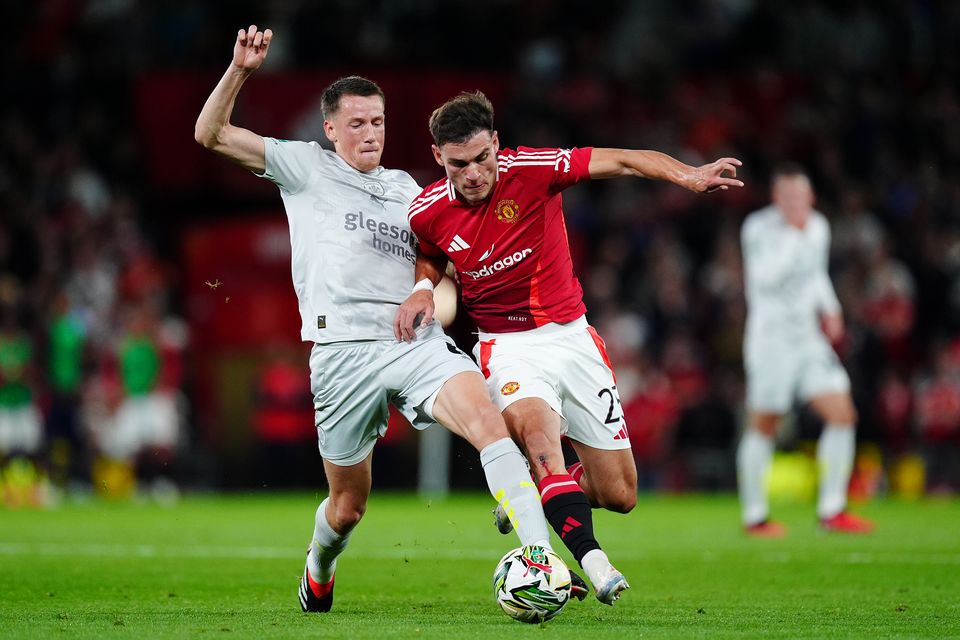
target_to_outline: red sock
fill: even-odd
[[[584,471],[582,463],[578,461],[570,466],[566,469],[569,475],[579,484]]]

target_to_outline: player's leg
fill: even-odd
[[[347,466],[340,466],[324,459],[324,467],[329,486],[329,495],[319,506],[315,515],[315,525],[307,558],[307,564],[300,591],[301,606],[304,611],[325,612],[330,610],[333,600],[333,590],[337,559],[347,546],[351,533],[365,513],[372,482],[372,453],[359,463]]]
[[[799,384],[802,358],[801,347],[772,339],[759,340],[748,335],[744,343],[744,357],[747,390],[746,397],[747,420],[737,449],[736,460],[742,523],[747,534],[759,537],[779,537],[785,535],[787,529],[769,519],[769,507],[766,483],[775,449],[775,435],[783,415],[792,409]]]
[[[464,371],[452,377],[443,384],[430,409],[435,419],[455,434],[464,438],[478,450],[489,490],[508,517],[523,545],[538,545],[550,547],[549,534],[536,486],[531,482],[525,459],[509,435],[500,411],[491,403],[487,387],[481,374],[473,371]]]
[[[823,419],[824,427],[818,442],[817,455],[819,474],[819,490],[817,515],[825,529],[848,533],[866,533],[872,530],[872,523],[846,511],[848,487],[855,455],[855,437],[856,411],[849,393],[835,392],[818,395],[810,399],[810,407]]]
[[[570,442],[577,454],[580,462],[568,468],[568,471],[581,487],[589,498],[593,506],[620,513],[628,513],[636,506],[637,496],[637,470],[631,449],[608,450],[596,448],[572,439]]]
[[[739,442],[736,459],[738,479],[738,488],[741,506],[742,521],[746,531],[751,534],[762,537],[780,537],[786,532],[780,524],[769,521],[769,507],[766,482],[773,456],[775,435],[782,416],[779,412],[752,411],[749,416],[748,423]]]
[[[351,533],[364,514],[372,483],[372,451],[378,437],[385,432],[388,415],[387,393],[377,378],[378,359],[386,348],[377,343],[346,346],[314,346],[310,356],[311,388],[314,394],[315,416],[319,447],[329,487],[329,494],[316,511],[306,565],[299,591],[300,604],[303,611],[326,612],[332,607],[334,580],[337,558],[345,549]]]
[[[817,456],[819,471],[819,491],[817,514],[824,529],[849,533],[866,533],[872,530],[872,523],[846,511],[848,485],[853,466],[855,451],[855,428],[857,417],[850,393],[850,383],[849,378],[834,350],[824,339],[805,345],[802,372],[800,379],[800,398],[809,402],[810,406],[824,422],[824,427],[818,443]]]
[[[548,521],[586,573],[593,585],[598,598],[606,604],[612,604],[629,585],[623,577],[610,563],[594,534],[591,505],[585,493],[567,471],[560,442],[562,423],[560,415],[542,398],[528,397],[512,403],[504,409],[503,414],[510,432],[525,450],[541,495],[544,513]]]

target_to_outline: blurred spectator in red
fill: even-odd
[[[259,481],[264,487],[273,488],[294,485],[309,486],[310,482],[309,468],[316,465],[314,415],[309,370],[303,366],[304,357],[292,347],[284,345],[272,345],[257,375],[253,419],[254,429],[258,439]]]
[[[932,372],[919,378],[915,388],[915,418],[925,457],[928,493],[953,493],[960,484],[960,340],[956,340],[950,345],[941,345],[934,354],[934,368]]]
[[[888,359],[894,364],[909,368],[915,363],[914,351],[910,342],[910,335],[915,319],[915,287],[914,278],[904,264],[889,254],[888,241],[883,241],[868,258],[864,306],[865,317],[868,324],[880,339]]]

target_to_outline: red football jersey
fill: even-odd
[[[561,190],[589,178],[588,169],[592,148],[556,149],[536,149],[521,147],[516,150],[503,149],[498,152],[497,182],[489,198],[472,206],[458,199],[452,183],[446,178],[428,186],[410,205],[409,220],[423,253],[430,256],[445,254],[454,265],[459,275],[462,301],[480,331],[494,333],[523,331],[553,322],[564,323],[575,319],[586,313],[581,285],[574,273],[562,208]]]

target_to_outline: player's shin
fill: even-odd
[[[320,585],[326,585],[332,580],[336,567],[336,559],[346,547],[349,539],[349,534],[341,535],[332,529],[326,517],[326,508],[329,501],[329,497],[320,504],[317,510],[315,520],[315,527],[307,559],[308,572],[313,580]]]
[[[599,550],[600,546],[594,535],[590,502],[575,480],[568,473],[545,476],[539,484],[545,516],[577,561],[590,575],[590,570],[584,563],[584,557],[592,551]]]
[[[525,460],[515,443],[509,438],[503,438],[490,444],[480,451],[480,458],[490,492],[499,503],[510,519],[522,545],[538,545],[550,548],[549,533],[537,489],[530,477]]]
[[[773,439],[756,429],[748,428],[744,433],[738,446],[737,459],[738,486],[741,504],[743,524],[748,527],[766,520],[769,512],[767,494],[765,484],[766,476],[769,470],[773,452]]]
[[[826,424],[819,440],[817,450],[817,458],[819,469],[819,482],[818,517],[822,519],[829,518],[843,511],[846,507],[848,486],[852,470],[855,451],[855,432],[853,426],[845,425]]]

